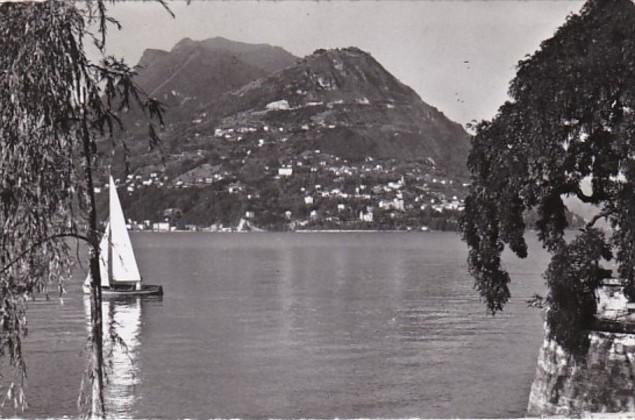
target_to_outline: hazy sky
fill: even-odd
[[[278,45],[298,56],[310,55],[315,49],[355,46],[369,52],[390,72],[417,91],[424,101],[438,108],[455,121],[465,124],[473,119],[491,118],[507,96],[507,86],[515,72],[515,64],[526,55],[535,51],[543,39],[550,37],[571,12],[578,12],[584,2],[575,0],[543,1],[345,1],[195,1],[188,6],[177,1],[170,6],[177,18],[173,18],[155,2],[125,2],[112,7],[111,12],[123,25],[123,31],[110,31],[110,52],[124,57],[132,64],[136,64],[145,48],[169,49],[182,38],[187,37],[197,40],[218,36],[245,42]]]

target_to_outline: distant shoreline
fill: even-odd
[[[296,230],[291,232],[296,233],[401,233],[408,233],[417,232],[428,233],[432,231],[410,230],[411,231],[405,230],[371,230],[367,229],[363,230],[347,229],[325,229],[323,230]]]
[[[248,233],[257,233],[255,234],[264,233],[420,233],[443,232],[452,232],[457,233],[454,231],[442,231],[430,230],[426,231],[416,230],[373,230],[337,229],[326,229],[322,230],[305,230],[283,231],[211,231],[199,230],[197,231],[189,230],[154,231],[150,230],[135,230],[130,232],[139,233],[137,232],[146,233],[221,233],[225,234],[230,233],[239,233],[243,234]]]

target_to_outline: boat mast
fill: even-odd
[[[112,247],[112,237],[111,233],[110,222],[107,228],[108,242],[108,257],[107,264],[109,285],[113,282],[113,277],[112,262],[113,258]]]
[[[109,211],[107,231],[108,245],[108,254],[107,265],[109,285],[113,283],[113,275],[112,262],[113,258],[112,247],[112,232],[111,225],[112,227],[110,209],[112,208],[113,194],[117,194],[115,184],[112,178],[112,175],[108,175],[110,176],[110,182],[111,190],[114,189],[114,191],[109,191]]]

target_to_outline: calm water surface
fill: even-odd
[[[292,233],[282,234],[136,233],[132,238],[145,281],[163,285],[166,293],[162,300],[139,299],[104,302],[105,321],[127,342],[128,352],[114,345],[109,351],[113,366],[107,398],[109,407],[116,417],[170,418],[249,417],[523,417],[543,331],[540,312],[523,303],[534,292],[545,293],[541,276],[548,257],[532,239],[528,260],[504,259],[513,279],[513,298],[501,315],[487,316],[466,271],[466,248],[457,235],[448,233]],[[78,274],[63,300],[37,301],[30,305],[30,333],[25,346],[29,371],[29,416],[77,415],[76,400],[85,362],[86,307],[79,287],[84,276]]]

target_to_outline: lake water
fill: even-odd
[[[104,302],[106,320],[128,344],[128,353],[114,347],[107,404],[116,417],[168,418],[253,417],[297,418],[302,417],[524,417],[542,334],[541,312],[527,307],[524,301],[535,292],[544,294],[545,286],[541,275],[548,259],[535,240],[530,240],[530,257],[525,261],[506,256],[505,260],[513,280],[513,297],[504,312],[494,317],[487,315],[466,271],[466,246],[453,233],[303,233],[221,234],[199,233],[134,233],[132,238],[145,282],[164,285],[165,295],[161,300],[143,299]],[[31,407],[22,416],[75,416],[78,391],[85,363],[86,309],[80,286],[84,275],[78,274],[62,301],[55,299],[30,303],[29,334],[24,347],[29,370],[27,395]]]

